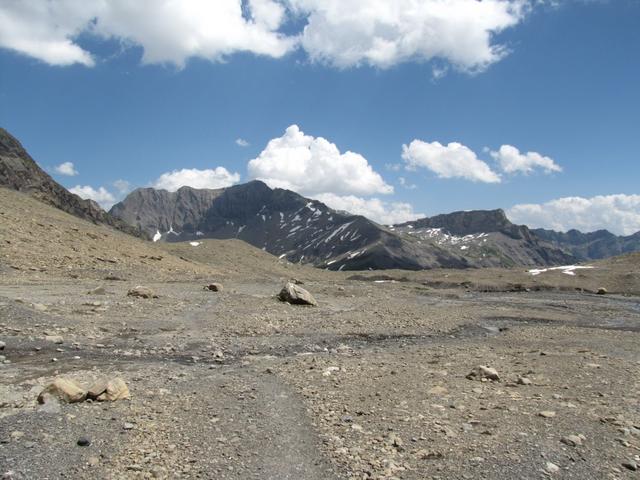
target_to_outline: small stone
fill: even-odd
[[[62,344],[64,343],[64,339],[62,336],[58,335],[46,335],[44,339],[45,339],[45,341],[51,342],[55,344]]]
[[[575,447],[578,446],[582,445],[583,440],[580,436],[574,435],[569,435],[562,438],[561,442],[569,446]]]
[[[2,341],[0,341],[0,350],[4,350],[6,346],[6,343]]]
[[[556,412],[554,411],[542,411],[537,414],[541,417],[546,418],[553,418],[556,416]]]
[[[125,422],[123,426],[123,429],[126,430],[130,430],[134,429],[135,425],[134,424],[129,422]]]
[[[148,287],[142,286],[137,286],[132,288],[127,292],[127,296],[139,298],[151,299],[152,298],[158,298],[154,291]]]
[[[526,377],[518,377],[517,382],[517,384],[521,385],[528,386],[532,385],[533,382],[528,378]]]
[[[41,312],[47,311],[47,306],[43,304],[35,303],[37,304],[33,304],[34,311],[35,310]]]
[[[545,470],[549,473],[551,474],[556,473],[560,470],[560,467],[557,465],[551,462],[547,462],[545,466]]]
[[[428,390],[429,395],[442,396],[446,395],[449,393],[447,388],[440,386],[435,386]]]
[[[476,380],[480,380],[501,381],[498,372],[493,368],[482,365],[477,367],[471,372],[467,375],[466,379]]]
[[[89,466],[95,467],[95,466],[99,465],[100,461],[98,457],[92,457],[94,456],[90,457],[89,456],[88,462],[87,462]]]
[[[638,466],[636,462],[632,460],[624,462],[623,461],[622,466],[625,468],[631,471],[636,471],[638,470]]]
[[[105,287],[101,286],[99,286],[87,292],[90,295],[104,295],[106,294],[106,290]]]
[[[608,292],[607,288],[601,287],[599,289],[598,287],[597,294],[600,295],[606,295]]]
[[[83,447],[88,446],[91,444],[91,440],[87,437],[80,437],[77,441],[77,445]]]

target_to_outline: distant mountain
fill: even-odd
[[[237,238],[293,262],[309,263],[318,267],[339,270],[386,269],[465,268],[469,267],[556,264],[572,258],[554,248],[539,245],[526,228],[512,225],[501,212],[474,212],[436,217],[393,227],[384,227],[363,217],[333,210],[320,202],[308,199],[288,190],[270,188],[259,180],[223,189],[207,190],[184,187],[175,192],[147,188],[135,190],[121,203],[114,205],[110,213],[158,240],[173,242],[211,238],[222,239]],[[438,229],[443,238],[436,235],[423,237],[415,232]],[[474,235],[476,246],[467,235]]]
[[[570,230],[565,233],[542,229],[531,230],[536,236],[549,244],[566,252],[574,256],[581,261],[595,260],[640,251],[640,231],[630,236],[617,236],[606,230],[600,230],[588,233],[583,233],[577,230]]]
[[[516,225],[509,221],[502,209],[486,211],[463,211],[445,214],[396,225],[390,228],[397,234],[411,237],[426,247],[436,245],[464,256],[467,262],[474,267],[510,267],[515,266],[567,264],[576,261],[574,257],[558,248],[541,241],[528,227]]]
[[[0,187],[4,187],[22,192],[40,201],[78,217],[95,223],[108,225],[130,234],[140,236],[141,232],[122,221],[111,216],[91,200],[85,200],[71,193],[59,184],[40,168],[15,137],[10,134],[4,129],[0,128]]]

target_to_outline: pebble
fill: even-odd
[[[638,466],[636,462],[634,461],[627,461],[622,463],[622,466],[627,469],[631,471],[636,471],[638,470]]]
[[[77,445],[80,446],[85,447],[83,446],[88,446],[91,444],[91,440],[89,438],[85,437],[80,437],[77,441]]]
[[[125,422],[123,426],[123,429],[126,430],[131,430],[136,426],[133,423]]]
[[[554,474],[552,473],[557,473],[560,469],[561,468],[557,465],[551,462],[547,462],[545,466],[545,470],[549,473]]]
[[[556,416],[556,412],[554,411],[542,411],[537,414],[541,417],[546,418],[553,418]]]
[[[569,446],[573,447],[582,445],[583,439],[581,436],[575,435],[569,435],[562,438],[561,442]]]
[[[4,350],[6,346],[6,343],[2,341],[0,341],[0,350]]]
[[[518,377],[517,382],[517,384],[527,386],[532,385],[533,382],[528,378],[526,377]]]

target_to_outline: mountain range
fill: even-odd
[[[94,223],[107,225],[127,233],[156,241],[175,242],[189,241],[196,246],[203,239],[239,239],[293,263],[304,263],[332,270],[464,268],[530,266],[547,266],[599,259],[640,250],[640,232],[627,237],[619,237],[605,230],[585,234],[574,230],[564,233],[512,224],[502,210],[455,212],[391,226],[380,225],[364,217],[334,210],[322,203],[283,189],[272,189],[262,182],[254,181],[221,189],[198,189],[183,187],[174,192],[145,188],[136,189],[107,213],[91,200],[84,200],[65,189],[40,168],[18,141],[5,130],[0,128],[0,186],[20,191],[57,208]]]
[[[291,191],[271,188],[259,180],[218,190],[195,189],[185,186],[174,192],[146,188],[136,190],[110,210],[110,214],[134,226],[158,241],[178,242],[212,238],[221,239],[238,238],[294,263],[309,263],[321,268],[340,270],[384,269],[405,269],[490,267],[524,265],[553,265],[573,261],[572,257],[556,247],[543,243],[527,227],[511,224],[502,210],[456,213],[388,227],[380,225],[364,217],[333,210],[319,201],[311,200]]]

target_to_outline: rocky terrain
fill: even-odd
[[[0,474],[7,479],[57,478],[384,479],[636,479],[640,453],[640,258],[638,254],[558,269],[534,268],[409,271],[334,272],[288,262],[238,240],[201,240],[194,243],[151,243],[82,220],[11,190],[0,188]],[[102,379],[125,381],[129,398],[101,402],[86,397]],[[292,305],[275,297],[288,280],[312,294],[318,306]],[[57,378],[75,382],[80,401],[71,404],[42,393]]]
[[[93,201],[82,199],[76,195],[71,193],[55,181],[45,172],[38,165],[23,147],[17,139],[4,129],[0,127],[0,186],[20,191],[42,202],[55,207],[73,215],[96,224],[108,225],[134,236],[142,236],[141,232],[109,214]]]

